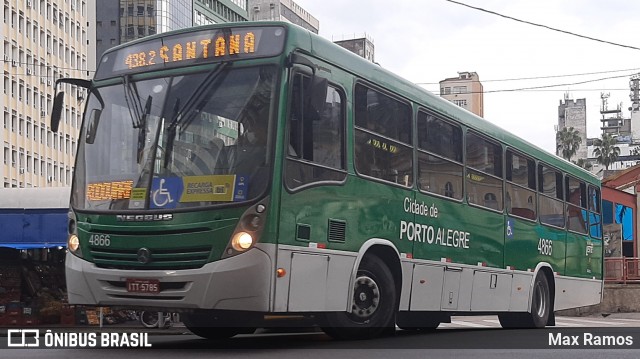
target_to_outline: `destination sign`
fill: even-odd
[[[93,201],[115,200],[122,199],[127,199],[131,198],[133,184],[133,180],[126,180],[122,181],[106,182],[88,184],[86,194],[88,200]]]
[[[285,34],[284,28],[275,26],[265,27],[245,27],[206,29],[158,37],[108,52],[103,56],[96,73],[96,79],[100,79],[125,74],[153,70],[213,62],[275,56],[281,53],[283,49]]]

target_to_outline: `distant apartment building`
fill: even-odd
[[[364,58],[372,62],[375,62],[375,50],[374,46],[373,39],[365,34],[364,36],[352,39],[336,41],[334,43]]]
[[[50,129],[50,111],[53,101],[55,81],[62,77],[90,78],[95,68],[95,0],[74,0],[56,1],[48,0],[4,1],[4,21],[2,27],[4,42],[2,54],[4,78],[0,100],[3,111],[3,127],[0,133],[0,140],[3,144],[3,161],[0,167],[0,176],[3,180],[3,187],[45,187],[70,186],[82,113],[80,109],[86,97],[85,91],[69,84],[61,85],[67,94],[59,130],[54,134]]]
[[[290,0],[248,0],[248,18],[252,21],[287,21],[302,27],[316,34],[319,32],[319,21],[296,3]]]
[[[97,4],[96,25],[98,29],[97,38],[97,57],[101,56],[103,52],[112,47],[133,40],[158,33],[201,25],[229,22],[247,21],[247,0],[98,0]]]
[[[450,78],[440,81],[440,96],[465,109],[481,117],[484,117],[483,91],[483,87],[476,72],[459,72],[458,77]]]
[[[586,99],[571,100],[566,93],[563,101],[561,99],[558,108],[558,120],[557,131],[560,131],[564,128],[573,128],[578,131],[582,141],[574,158],[576,159],[587,159],[588,155],[587,146],[586,103]],[[556,150],[559,144],[556,141]]]

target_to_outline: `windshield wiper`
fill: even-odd
[[[185,118],[185,114],[190,112],[196,104],[201,104],[204,96],[212,91],[203,91],[214,82],[223,71],[227,67],[232,63],[228,62],[221,62],[218,66],[209,72],[206,76],[194,90],[189,98],[188,97],[183,106],[178,109],[179,105],[179,100],[176,101],[172,118],[167,129],[168,136],[165,154],[164,168],[167,168],[169,162],[169,158],[173,149],[173,143],[175,139],[176,131],[177,127],[183,124],[186,129],[191,121],[192,122],[196,115],[196,111],[193,111],[191,115]]]
[[[133,129],[140,129],[143,125],[142,120],[143,114],[143,109],[140,97],[136,87],[134,83],[130,82],[130,75],[123,76],[124,95],[128,110],[129,110],[132,121]]]
[[[146,130],[148,118],[150,114],[152,102],[152,97],[150,94],[147,99],[144,107],[144,111],[139,121],[139,128],[137,148],[137,163],[140,163],[144,149],[145,145],[146,134]]]
[[[169,126],[168,131],[168,138],[167,143],[165,149],[164,166],[165,170],[168,166],[170,159],[169,153],[170,155],[173,151],[174,139],[176,131],[175,130],[176,127],[174,125],[173,127]],[[173,108],[172,118],[176,119],[179,112],[180,106],[180,98],[177,98]]]

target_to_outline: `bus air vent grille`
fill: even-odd
[[[328,228],[328,240],[335,242],[345,242],[346,236],[346,222],[341,220],[329,219]]]
[[[191,269],[200,268],[207,263],[211,252],[212,248],[208,246],[204,247],[200,247],[161,249],[148,248],[150,255],[150,260],[145,263],[140,262],[138,258],[138,248],[130,249],[110,249],[95,247],[90,247],[90,252],[97,266],[102,268],[125,269]]]

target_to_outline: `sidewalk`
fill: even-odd
[[[640,312],[616,312],[612,313],[599,313],[591,314],[583,317],[603,318],[618,319],[627,319],[640,320]]]

